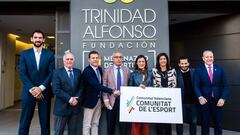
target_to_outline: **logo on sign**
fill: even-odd
[[[134,110],[136,109],[133,107],[133,103],[135,99],[135,97],[133,95],[132,98],[129,100],[127,100],[127,104],[126,104],[128,108],[128,112],[129,114]]]
[[[122,3],[127,4],[131,3],[135,0],[121,0]],[[116,2],[118,0],[103,0],[107,3],[112,4]]]

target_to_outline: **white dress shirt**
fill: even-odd
[[[205,66],[207,70],[207,71],[209,75],[209,65],[204,64],[206,65]],[[213,65],[214,64],[210,65],[212,73],[213,74],[214,73],[213,70]]]
[[[37,52],[37,50],[34,46],[33,48],[34,52],[37,66],[38,71],[39,69],[40,60],[41,56],[42,50],[41,48],[40,52]],[[47,88],[43,85],[39,85],[41,86],[37,86],[43,91]]]

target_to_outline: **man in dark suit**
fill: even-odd
[[[109,88],[120,90],[120,86],[126,86],[128,85],[128,81],[130,74],[130,70],[126,67],[123,64],[123,57],[122,53],[118,52],[114,52],[112,55],[113,62],[113,66],[108,67],[105,71],[103,75],[103,85]],[[119,135],[127,135],[127,131],[128,123],[124,122],[119,122],[119,115],[120,101],[120,97],[115,97],[114,95],[110,95],[107,93],[103,93],[103,99],[105,106],[108,110],[107,111],[107,115],[108,135],[114,135],[115,133],[115,128],[116,122],[119,123]]]
[[[102,92],[107,92],[105,93],[113,94],[116,96],[120,95],[120,92],[117,90],[111,89],[104,86],[103,85],[102,74],[102,69],[99,65],[99,56],[98,52],[94,51],[91,51],[88,56],[89,65],[85,68],[82,75],[83,79],[83,88],[84,86],[83,95],[83,105],[84,109],[83,126],[83,135],[98,135],[98,130],[99,120],[101,113],[101,99]]]
[[[201,106],[202,122],[202,132],[201,130],[202,135],[209,135],[209,126],[210,118],[214,119],[213,120],[214,126],[214,134],[217,135],[222,135],[222,110],[228,96],[228,92],[226,75],[223,69],[219,66],[215,64],[213,64],[214,60],[213,52],[209,50],[205,50],[203,53],[203,57],[202,58],[204,62],[204,64],[198,68],[196,70],[194,76],[194,88],[195,94],[198,99]]]
[[[77,126],[78,114],[80,111],[80,105],[79,100],[81,96],[81,70],[74,68],[73,69],[75,59],[73,54],[69,51],[66,51],[63,57],[63,59],[64,67],[61,68],[55,71],[53,75],[53,82],[52,80],[53,88],[53,92],[55,96],[54,112],[55,116],[55,135],[63,135],[66,124],[68,124],[68,134],[71,135],[76,135],[77,131]]]
[[[197,119],[197,113],[196,100],[193,88],[193,81],[194,69],[192,68],[190,68],[190,64],[188,58],[184,56],[183,56],[179,58],[178,64],[179,68],[177,71],[177,87],[180,88],[181,88],[182,95],[183,113],[183,117],[184,121],[188,121],[190,126],[189,130],[189,134],[192,135],[196,135]],[[176,128],[177,134],[178,135],[183,135],[183,124],[177,124]]]
[[[52,79],[52,73],[54,69],[54,56],[52,52],[47,50],[43,48],[44,39],[44,35],[42,31],[37,30],[32,33],[31,41],[33,44],[33,48],[26,50],[21,53],[19,64],[19,72],[21,80],[23,84],[22,97],[22,110],[20,118],[20,124],[18,134],[21,135],[28,135],[31,122],[32,118],[34,114],[36,103],[38,103],[38,111],[41,129],[41,135],[50,135],[50,113],[51,101],[52,93],[50,84]]]

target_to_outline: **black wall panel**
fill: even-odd
[[[240,131],[240,114],[240,106],[239,102],[240,94],[240,14],[236,14],[232,15],[226,15],[203,20],[185,23],[170,26],[170,53],[172,65],[176,66],[177,62],[177,58],[182,55],[189,56],[192,67],[196,67],[202,63],[202,51],[206,49],[210,49],[214,52],[215,62],[220,65],[224,68],[227,74],[229,86],[229,93],[230,91],[229,99],[226,104],[224,108],[223,119],[223,125],[224,129]]]

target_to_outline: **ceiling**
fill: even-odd
[[[53,15],[0,15],[0,31],[8,33],[10,33],[18,35],[20,37],[19,40],[29,43],[30,43],[30,37],[32,33],[35,29],[39,29],[43,31],[44,32],[46,36],[54,36],[55,30],[55,16]]]

